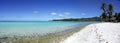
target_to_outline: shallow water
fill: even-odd
[[[58,31],[56,32],[60,31],[72,28],[76,26],[77,25],[83,25],[92,23],[94,22],[62,22],[48,21],[41,21],[37,22],[0,22],[0,34],[27,34],[38,33],[42,34],[55,32]]]

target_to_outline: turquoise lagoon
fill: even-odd
[[[0,22],[0,34],[30,34],[35,33],[44,34],[48,33],[57,32],[69,29],[73,29],[77,27],[83,26],[84,25],[94,23],[92,22],[62,22],[58,21],[60,22],[56,21],[40,21],[38,22]]]

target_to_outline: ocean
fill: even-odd
[[[69,22],[55,21],[35,21],[31,22],[33,21],[29,22],[25,21],[27,22],[22,21],[24,22],[20,22],[16,21],[18,22],[0,22],[0,35],[3,34],[10,34],[10,35],[14,34],[18,35],[23,34],[31,34],[35,33],[44,34],[48,33],[57,32],[69,29],[73,28],[73,29],[77,27],[78,26],[79,27],[83,25],[94,23],[95,22]]]

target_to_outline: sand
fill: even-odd
[[[97,23],[95,24],[91,24],[87,26],[81,30],[79,32],[75,33],[69,37],[68,37],[64,40],[59,43],[120,43],[120,23]]]

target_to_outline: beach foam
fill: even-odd
[[[120,43],[120,23],[98,23],[96,24],[91,24],[87,26],[83,29],[76,33],[72,35],[65,40],[60,42],[61,43]]]

